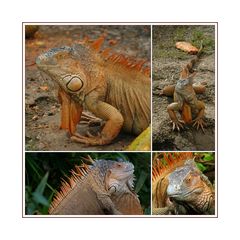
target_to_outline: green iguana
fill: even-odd
[[[56,83],[59,88],[59,99],[62,107],[61,111],[61,128],[69,131],[72,140],[90,145],[103,145],[111,143],[118,135],[121,129],[132,134],[138,135],[144,131],[150,124],[151,119],[150,106],[151,87],[149,75],[150,71],[149,67],[144,67],[145,61],[135,61],[120,54],[110,53],[110,48],[99,51],[104,40],[103,36],[90,44],[88,40],[76,45],[72,47],[64,47],[51,49],[47,52],[42,54],[36,59],[36,63],[39,69],[48,75]],[[76,133],[76,126],[79,122],[81,118],[83,107],[90,111],[96,116],[106,121],[102,130],[96,137],[88,133],[86,137]]]
[[[124,161],[97,160],[93,161],[93,165],[82,164],[81,166],[76,167],[76,171],[72,171],[72,175],[69,179],[69,182],[64,181],[61,188],[61,191],[56,194],[55,198],[51,204],[49,211],[50,214],[57,215],[101,215],[110,214],[117,215],[121,214],[130,215],[139,215],[143,213],[139,200],[133,189],[134,174],[133,176],[134,166],[132,163]]]
[[[193,126],[197,126],[197,131],[201,127],[204,133],[204,127],[205,123],[203,120],[204,116],[205,104],[197,99],[196,93],[204,93],[206,89],[204,85],[198,84],[200,85],[193,84],[193,77],[196,75],[192,71],[193,66],[197,63],[202,52],[203,46],[201,46],[195,58],[194,58],[185,66],[181,72],[180,78],[175,85],[165,86],[161,92],[161,96],[163,94],[167,96],[174,96],[174,102],[168,105],[167,110],[170,118],[173,124],[173,130],[183,128],[184,124],[193,123]],[[181,119],[177,118],[176,112],[181,112]],[[192,116],[196,117],[192,120]]]
[[[157,215],[162,214],[184,215],[186,214],[191,215],[198,214],[211,215],[215,214],[214,188],[208,179],[197,167],[196,163],[194,162],[192,153],[170,153],[168,154],[164,154],[164,159],[156,159],[155,165],[153,167],[152,192],[153,210],[153,214]]]

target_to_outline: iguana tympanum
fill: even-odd
[[[160,215],[168,214],[173,215],[186,215],[184,214],[192,215],[196,214],[201,215],[210,215],[215,214],[214,189],[211,183],[208,179],[197,167],[196,163],[194,162],[192,153],[172,153],[164,154],[164,159],[156,159],[153,166],[152,192],[153,206],[153,214]]]
[[[110,54],[110,49],[100,50],[104,37],[102,36],[91,44],[87,41],[77,44],[72,47],[64,47],[51,49],[47,52],[42,54],[36,59],[36,63],[39,69],[48,75],[56,83],[59,88],[58,93],[62,108],[61,111],[61,128],[69,131],[72,140],[90,145],[103,145],[111,143],[114,138],[118,135],[121,129],[133,134],[138,135],[142,132],[149,126],[151,117],[150,110],[150,87],[149,68],[144,66],[145,61],[133,61],[121,54]],[[80,122],[83,107],[90,111],[96,116],[106,121],[102,130],[96,137],[88,133],[86,137],[76,133],[76,125]]]
[[[168,105],[167,110],[170,118],[173,124],[173,130],[183,128],[184,124],[193,123],[193,126],[197,126],[197,131],[200,127],[204,131],[204,127],[205,123],[203,120],[204,116],[205,104],[197,99],[196,93],[204,93],[206,89],[204,85],[200,84],[193,84],[193,78],[196,74],[191,72],[193,67],[199,60],[199,58],[202,52],[203,47],[201,46],[195,58],[192,59],[183,69],[180,74],[180,78],[175,85],[165,86],[161,92],[161,94],[168,96],[174,96],[174,102]],[[181,119],[177,118],[176,112],[181,112]],[[195,119],[193,121],[192,118],[194,115]]]
[[[128,215],[141,215],[143,212],[138,198],[133,189],[134,171],[134,166],[132,163],[124,161],[98,160],[94,160],[93,165],[82,164],[81,166],[76,167],[76,171],[72,171],[72,176],[70,177],[68,182],[64,181],[61,188],[61,191],[57,193],[49,209],[49,213],[55,215],[103,215],[107,214],[117,215],[121,214]]]

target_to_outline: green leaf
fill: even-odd
[[[46,186],[49,173],[47,172],[44,177],[43,177],[41,181],[37,187],[35,191],[37,193],[41,194],[42,195]]]
[[[214,159],[212,154],[206,153],[205,152],[203,160],[206,161],[212,161]]]
[[[30,202],[30,204],[29,202],[26,208],[26,214],[29,215],[33,215],[35,211],[37,206],[36,205],[34,202]]]
[[[48,201],[43,195],[38,192],[35,192],[31,195],[33,195],[33,198],[36,203],[41,204],[48,207],[49,206],[49,202]]]
[[[150,215],[151,213],[151,208],[149,207],[147,208],[145,208],[144,213],[146,215]]]
[[[201,163],[197,163],[197,167],[198,167],[200,171],[204,172],[207,168],[208,167],[206,167]]]
[[[138,180],[136,184],[135,192],[138,193],[144,184],[145,181],[148,175],[145,171],[141,171],[141,173]]]

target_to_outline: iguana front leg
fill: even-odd
[[[101,128],[104,124],[104,121],[101,119],[93,116],[85,112],[82,112],[81,119],[81,125],[82,123],[84,124],[88,124],[89,127],[96,126],[100,126]]]
[[[100,201],[103,208],[105,210],[106,214],[121,215],[123,214],[115,208],[114,204],[110,198],[108,194],[104,193],[98,193],[97,196],[98,200]]]
[[[167,108],[168,113],[171,120],[173,124],[173,132],[176,128],[179,132],[181,127],[182,128],[183,128],[183,124],[186,123],[182,120],[179,120],[176,115],[175,111],[179,111],[181,109],[180,105],[176,102],[169,104]]]
[[[170,214],[170,213],[172,210],[172,208],[167,206],[168,207],[157,208],[153,208],[152,213],[154,215],[166,215]]]
[[[165,86],[160,92],[160,96],[161,95],[169,96],[170,97],[174,95],[175,87],[177,85],[169,85]],[[196,94],[203,94],[206,90],[206,86],[202,84],[193,84],[193,86],[192,86]]]
[[[198,110],[199,111],[196,118],[193,121],[193,126],[196,126],[198,131],[199,127],[201,127],[202,131],[205,132],[204,130],[204,126],[206,125],[204,121],[203,120],[204,115],[205,105],[203,102],[198,100],[196,106],[195,106]]]
[[[90,111],[98,117],[106,121],[105,125],[101,132],[98,136],[93,136],[89,133],[88,136],[84,136],[76,134],[70,138],[73,139],[71,140],[90,145],[105,145],[111,143],[114,138],[118,135],[122,127],[124,121],[123,117],[119,111],[114,107],[109,104],[102,101],[96,101],[90,99],[86,100],[86,104],[89,111]]]

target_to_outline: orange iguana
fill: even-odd
[[[138,135],[146,129],[150,124],[151,115],[150,112],[150,80],[149,76],[150,70],[148,67],[144,67],[145,61],[133,61],[121,54],[111,54],[109,49],[99,51],[104,40],[103,36],[90,44],[89,41],[84,41],[80,44],[76,44],[72,47],[64,47],[52,49],[45,53],[40,55],[36,60],[37,67],[49,76],[56,83],[59,88],[59,98],[62,107],[61,118],[61,128],[69,131],[72,140],[90,145],[103,145],[111,143],[118,135],[121,129],[133,134]],[[101,119],[105,120],[106,122],[101,132],[96,137],[88,133],[86,137],[76,133],[76,126],[79,122],[81,118],[83,107],[88,110]]]
[[[50,214],[57,215],[101,215],[110,214],[117,215],[121,214],[130,215],[141,215],[143,212],[138,197],[133,191],[134,171],[134,167],[132,163],[124,161],[98,160],[93,161],[93,165],[82,164],[82,165],[76,168],[76,172],[72,171],[72,175],[69,179],[69,183],[64,181],[61,188],[61,191],[56,194],[55,198],[51,204],[49,211]]]
[[[204,85],[197,85],[193,84],[193,76],[196,74],[191,72],[194,65],[199,59],[199,58],[203,48],[202,45],[198,52],[196,57],[189,62],[183,69],[180,75],[180,79],[178,80],[176,85],[165,86],[161,93],[165,95],[174,97],[174,102],[167,106],[167,110],[170,118],[173,124],[173,130],[175,129],[180,130],[184,124],[192,123],[193,121],[193,126],[197,126],[197,131],[201,127],[204,133],[204,127],[205,123],[203,120],[204,116],[205,104],[197,99],[196,93],[203,93],[206,89]],[[176,112],[181,112],[182,119],[177,118]],[[196,117],[192,120],[192,116]]]
[[[210,215],[215,213],[214,198],[214,189],[211,183],[205,175],[198,169],[193,157],[192,153],[169,153],[164,155],[164,159],[156,159],[153,166],[152,188],[153,214],[157,215],[166,214],[180,215],[189,214],[205,214]]]

